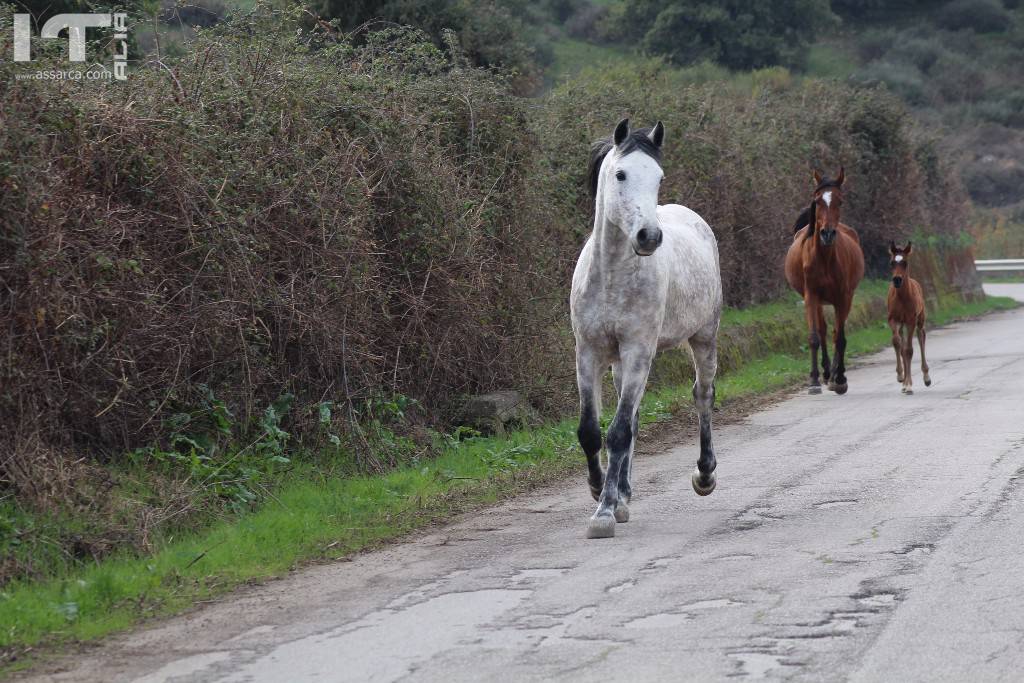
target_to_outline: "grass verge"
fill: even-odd
[[[243,583],[279,575],[303,563],[339,559],[469,509],[499,501],[534,486],[584,469],[576,444],[574,419],[503,436],[446,442],[441,455],[379,476],[349,477],[328,474],[306,465],[285,474],[266,504],[257,511],[223,519],[198,532],[159,540],[152,554],[142,557],[123,554],[40,581],[9,584],[0,594],[0,653],[6,661],[6,673],[29,665],[33,649],[51,650],[62,643],[93,640],[155,616],[172,614]],[[728,402],[790,386],[805,379],[806,352],[768,353],[724,371],[717,384],[718,402]],[[654,385],[643,401],[641,416],[643,425],[664,420],[690,405],[690,386],[677,383]],[[738,329],[760,330],[766,320],[803,319],[793,299],[726,314],[723,324],[724,337],[735,336]],[[931,313],[933,325],[1016,306],[1013,300],[990,297],[982,301],[949,305]],[[889,344],[889,329],[876,317],[849,335],[848,348],[853,355],[877,351]],[[866,285],[862,297],[879,297],[883,289],[876,282]]]

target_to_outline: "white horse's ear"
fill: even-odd
[[[823,179],[821,173],[815,168],[813,171],[813,176],[814,182],[816,187],[820,185]]]
[[[615,145],[619,145],[626,139],[629,134],[629,119],[624,117],[617,125],[614,131],[613,140]]]
[[[658,121],[648,136],[656,148],[661,148],[664,140],[664,127],[661,121]]]
[[[839,173],[836,180],[837,185],[841,187],[845,179],[845,168],[841,165]]]

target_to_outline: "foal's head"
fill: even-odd
[[[588,171],[590,189],[605,220],[621,229],[637,256],[649,256],[661,245],[662,235],[657,216],[658,192],[664,174],[660,164],[660,155],[664,137],[664,128],[660,120],[654,127],[630,131],[628,119],[624,119],[616,126],[612,137],[593,143]]]
[[[839,173],[835,179],[824,177],[815,169],[814,174],[814,179],[816,186],[811,206],[811,219],[814,223],[810,234],[818,234],[822,244],[829,247],[835,240],[840,219],[840,215],[843,199],[842,186],[845,179],[845,170],[841,167]]]
[[[891,257],[891,269],[892,267],[891,282],[895,288],[900,288],[909,277],[909,257],[912,251],[912,243],[908,242],[905,248],[898,248],[893,241],[890,241],[889,249]]]

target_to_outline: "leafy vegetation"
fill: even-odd
[[[626,0],[623,20],[632,28],[627,37],[636,39],[652,54],[661,55],[678,64],[689,64],[702,61],[713,61],[731,69],[753,69],[776,65],[799,68],[804,65],[808,48],[819,31],[829,29],[837,23],[826,0],[785,0],[773,2],[759,2],[755,0]]]

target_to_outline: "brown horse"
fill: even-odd
[[[855,289],[864,275],[865,263],[857,232],[839,221],[843,198],[842,187],[846,174],[842,167],[836,179],[823,178],[819,172],[814,172],[815,188],[811,204],[800,216],[794,226],[794,238],[785,260],[785,276],[791,287],[803,297],[809,333],[811,364],[809,394],[821,394],[817,351],[821,348],[823,373],[829,389],[839,394],[845,394],[848,388],[845,372],[845,323],[851,309]],[[831,304],[835,310],[834,359],[830,368],[827,346],[827,329],[822,304]]]
[[[925,357],[926,319],[925,302],[922,289],[919,283],[909,276],[909,257],[912,252],[912,245],[909,241],[905,248],[899,249],[894,242],[890,242],[889,249],[891,257],[892,277],[887,299],[888,307],[888,322],[893,334],[892,341],[897,360],[897,381],[902,383],[902,393],[913,394],[911,372],[913,353],[912,339],[916,328],[921,354],[921,367],[925,386],[931,386],[928,364]]]

